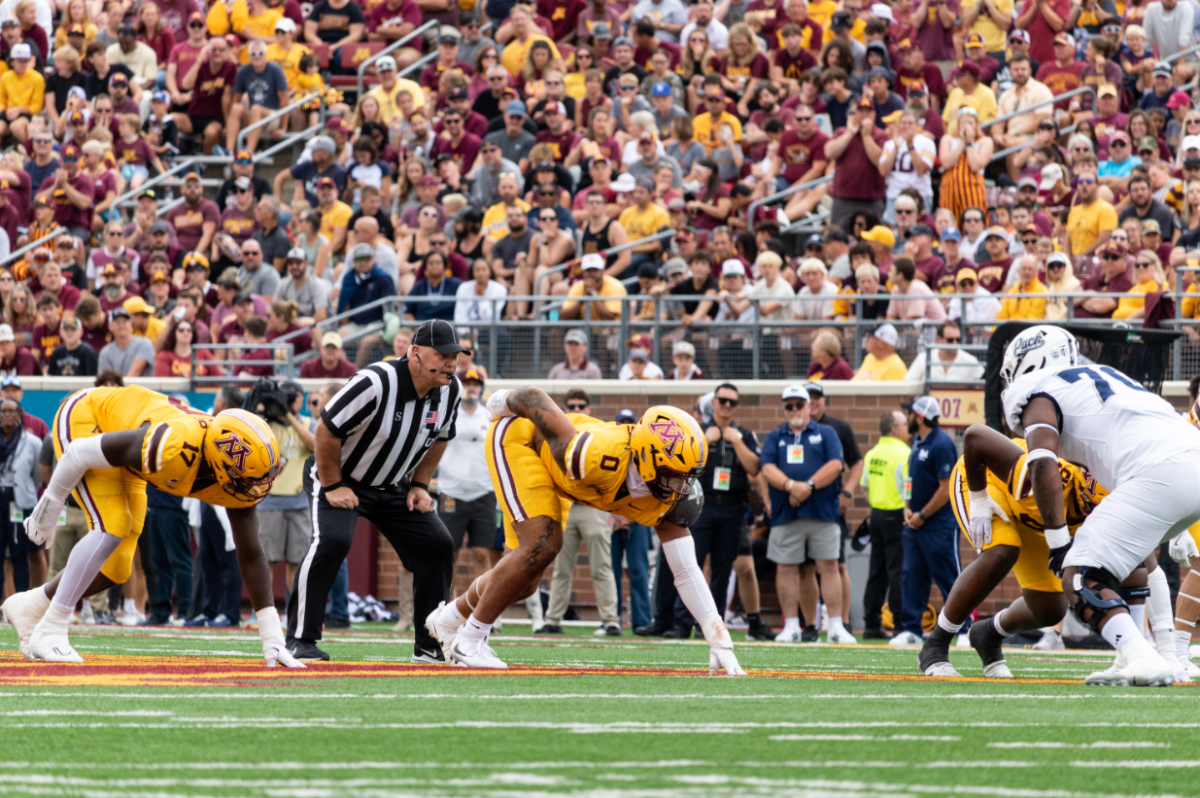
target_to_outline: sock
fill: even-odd
[[[466,637],[479,638],[485,638],[491,630],[493,624],[480,622],[472,615],[462,628],[461,634]]]
[[[457,626],[461,626],[467,622],[467,618],[463,616],[457,607],[457,601],[451,601],[443,607],[440,613],[439,621],[443,623],[452,624]]]
[[[1173,624],[1174,613],[1171,604],[1170,590],[1165,572],[1162,568],[1157,568],[1148,575],[1148,585],[1150,589],[1150,595],[1146,603],[1151,629],[1156,632],[1171,628]]]
[[[66,635],[70,620],[73,615],[73,610],[62,610],[56,603],[52,603],[43,616],[38,625],[48,631]]]
[[[123,611],[126,613],[137,613],[136,603],[134,599],[130,598],[126,598],[123,602]]]
[[[662,551],[666,558],[674,577],[674,582],[680,598],[696,622],[704,629],[712,618],[720,619],[722,615],[718,612],[710,589],[697,561],[694,542],[690,535],[662,543]]]
[[[1176,652],[1177,657],[1182,661],[1190,660],[1190,646],[1192,630],[1175,630]]]
[[[1155,651],[1144,638],[1130,615],[1124,613],[1120,613],[1109,619],[1101,633],[1105,640],[1116,649],[1120,650],[1128,663],[1134,656],[1143,655],[1148,651]]]
[[[958,633],[963,624],[961,623],[954,623],[948,619],[944,612],[938,614],[937,626],[943,630],[953,635]]]
[[[1145,625],[1144,621],[1146,614],[1146,604],[1129,604],[1129,614],[1135,627],[1141,632],[1145,629]]]
[[[844,628],[843,621],[841,616],[829,616],[828,630],[831,632]]]
[[[122,539],[104,532],[94,530],[86,535],[72,550],[67,564],[62,573],[60,583],[52,603],[52,608],[56,608],[69,616],[85,593],[104,563],[120,544]]]
[[[801,630],[798,617],[789,617],[784,619],[784,631],[796,632]]]
[[[953,643],[957,633],[956,631],[950,631],[937,624],[927,639],[930,645],[937,647],[948,647]]]
[[[992,624],[997,633],[1006,638],[1011,636],[1012,633],[1007,632],[1002,625],[1002,618],[1007,610],[1000,610],[1002,611],[992,618]]]
[[[761,621],[759,613],[747,613],[747,619],[748,623],[752,624],[756,624],[761,623]]]

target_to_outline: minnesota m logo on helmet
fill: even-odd
[[[242,501],[257,502],[267,495],[282,466],[275,437],[265,420],[243,409],[230,409],[216,415],[205,440],[205,458],[213,470],[217,481],[226,492]]]
[[[697,422],[689,413],[670,406],[656,406],[648,409],[630,434],[630,445],[633,452],[633,462],[638,474],[656,498],[665,502],[674,502],[688,494],[695,479],[703,473],[707,452],[707,442]]]

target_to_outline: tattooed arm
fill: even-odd
[[[531,420],[545,441],[559,466],[565,470],[565,452],[576,431],[572,423],[549,395],[542,389],[535,387],[526,387],[518,390],[508,392],[505,398],[507,408],[512,414]]]

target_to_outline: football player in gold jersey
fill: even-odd
[[[502,610],[531,593],[562,545],[562,522],[568,500],[607,511],[656,529],[681,598],[698,622],[710,646],[710,674],[744,675],[696,557],[688,526],[699,514],[704,498],[695,480],[703,472],[708,442],[691,414],[669,406],[650,407],[636,425],[612,424],[579,414],[565,414],[541,388],[529,387],[514,391],[498,391],[489,398],[488,408],[495,420],[488,433],[486,457],[504,518],[506,543],[512,549],[492,570],[476,579],[465,594],[428,615],[426,626],[443,648],[447,661],[464,667],[507,668],[487,644],[487,635]]]
[[[980,555],[959,575],[938,619],[938,625],[925,642],[918,658],[921,673],[931,676],[960,676],[947,657],[949,644],[967,618],[1012,570],[1021,588],[1023,596],[988,622],[973,624],[969,640],[983,661],[985,677],[1012,678],[1000,648],[1000,640],[1016,633],[1051,626],[1062,620],[1068,608],[1059,579],[1051,572],[1042,518],[1035,503],[1025,447],[986,426],[974,425],[966,432],[963,454],[952,473],[950,502],[961,530]],[[1064,504],[1068,527],[1073,532],[1105,493],[1085,471],[1059,458],[1059,468],[1063,478]]]
[[[163,395],[138,386],[118,388],[93,388],[73,394],[58,410],[52,432],[58,463],[44,494],[24,524],[30,539],[40,544],[51,540],[67,494],[72,494],[87,518],[89,533],[75,546],[63,571],[45,586],[10,597],[2,608],[7,619],[18,631],[21,651],[27,658],[58,662],[83,662],[67,639],[67,628],[76,603],[83,597],[127,581],[146,511],[146,483],[175,496],[190,496],[226,508],[242,574],[257,614],[267,664],[304,667],[287,652],[258,535],[255,507],[268,493],[282,466],[274,436],[265,421],[245,410],[226,410],[214,416],[176,404]]]

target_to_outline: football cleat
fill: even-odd
[[[941,662],[936,662],[923,669],[924,675],[934,677],[961,677],[961,674],[946,660]]]
[[[844,627],[840,627],[827,633],[827,641],[832,644],[855,645],[858,643],[858,639],[848,630]]]
[[[785,628],[774,637],[775,642],[788,643],[798,643],[802,642],[801,637],[802,633],[800,629],[791,629]]]
[[[65,663],[84,663],[83,659],[72,647],[65,632],[53,629],[42,629],[40,623],[38,627],[34,629],[30,637],[27,657],[48,662]]]
[[[0,607],[5,619],[18,633],[20,653],[28,659],[35,659],[29,649],[29,641],[34,630],[50,605],[50,601],[40,588],[15,594],[9,597]],[[84,606],[90,608],[86,601]]]
[[[923,642],[922,638],[911,632],[907,631],[901,631],[893,636],[889,641],[888,645],[894,647],[915,646],[920,646]]]
[[[461,627],[453,623],[439,621],[447,602],[440,602],[438,607],[428,615],[425,621],[425,628],[430,635],[439,645],[443,653],[444,661],[449,662],[451,649]]]
[[[1062,651],[1066,649],[1062,636],[1058,631],[1051,627],[1047,627],[1042,629],[1043,637],[1033,644],[1032,649],[1040,651]]]
[[[983,665],[983,676],[990,678],[1014,678],[1007,664],[1001,649],[1004,638],[995,628],[993,618],[989,620],[973,625],[968,633],[971,645],[981,658]]]
[[[508,669],[507,664],[500,660],[494,651],[488,644],[486,637],[467,637],[457,634],[447,658],[453,664],[460,667],[483,669]]]

